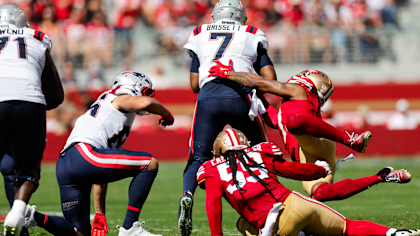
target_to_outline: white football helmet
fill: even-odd
[[[239,22],[240,24],[244,25],[247,20],[247,16],[246,13],[245,8],[241,1],[237,0],[219,0],[216,4],[213,11],[212,16],[215,23],[220,20],[233,21]]]
[[[156,94],[152,83],[149,77],[141,73],[134,71],[129,70],[131,71],[126,71],[122,72],[115,77],[112,82],[112,87],[110,88],[114,89],[122,85],[128,85],[132,86],[132,92],[137,96],[147,96],[152,97]]]
[[[28,19],[24,12],[18,7],[14,5],[5,5],[0,7],[0,25],[6,25],[11,28],[20,28],[29,27],[29,24]]]

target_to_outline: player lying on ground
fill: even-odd
[[[0,84],[0,160],[9,147],[15,164],[12,168],[15,172],[14,182],[16,190],[12,208],[4,220],[4,235],[19,235],[23,226],[26,206],[32,195],[39,186],[40,172],[40,165],[43,155],[46,130],[46,110],[53,109],[63,102],[64,96],[62,84],[50,52],[52,48],[52,43],[48,35],[42,32],[29,28],[29,22],[24,12],[15,5],[2,5],[0,9]]]
[[[386,236],[409,235],[420,235],[420,230],[399,230],[363,220],[358,221],[348,219],[336,211],[321,203],[294,191],[290,191],[279,182],[276,175],[283,172],[294,173],[287,177],[293,177],[298,169],[286,167],[280,151],[273,143],[263,143],[249,147],[246,137],[242,132],[234,129],[226,129],[219,134],[214,144],[215,159],[208,161],[201,166],[197,174],[197,180],[200,186],[206,189],[206,211],[212,236],[223,235],[221,224],[222,218],[222,197],[224,197],[241,216],[237,225],[240,232],[244,235],[284,235],[297,236],[301,230],[307,235],[382,235]],[[302,178],[304,173],[298,175]],[[306,165],[311,163],[301,164]]]
[[[101,94],[96,101],[85,114],[78,118],[57,163],[56,170],[57,179],[60,189],[62,209],[65,219],[59,217],[49,216],[35,211],[35,206],[27,208],[25,223],[26,227],[38,226],[43,228],[54,235],[66,236],[75,235],[91,235],[90,218],[90,197],[93,184],[104,184],[133,176],[129,189],[129,197],[126,214],[123,225],[119,229],[119,236],[154,236],[142,228],[142,223],[138,222],[139,215],[153,183],[158,171],[158,161],[151,154],[140,151],[131,151],[119,148],[127,139],[136,114],[143,115],[147,112],[160,115],[158,121],[162,127],[173,124],[174,118],[164,106],[152,97],[155,93],[151,80],[143,74],[133,71],[125,71],[116,76],[113,81],[112,89]],[[104,216],[93,222],[101,224],[103,229],[107,225]],[[102,195],[99,191],[94,195]]]
[[[370,131],[366,131],[359,135],[349,135],[323,121],[321,117],[320,108],[333,93],[333,86],[331,80],[325,73],[315,70],[307,70],[289,79],[287,83],[266,80],[255,74],[243,72],[233,72],[232,63],[227,66],[216,61],[217,65],[210,69],[210,76],[217,76],[235,81],[245,86],[256,89],[283,97],[283,102],[278,113],[279,129],[286,148],[294,161],[304,163],[309,162],[313,163],[320,159],[327,161],[333,173],[324,178],[313,181],[303,181],[303,188],[311,196],[319,201],[338,200],[347,198],[364,190],[375,184],[382,182],[388,182],[405,183],[411,181],[411,175],[405,170],[394,171],[392,167],[386,167],[374,175],[356,179],[345,179],[333,184],[336,167],[335,153],[336,147],[335,142],[343,144],[359,152],[364,152],[372,135]]]

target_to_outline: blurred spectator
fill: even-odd
[[[165,89],[169,88],[172,86],[170,78],[165,74],[163,69],[160,65],[156,65],[150,77],[152,79],[153,83],[154,86],[156,90]]]
[[[334,117],[334,113],[332,109],[333,102],[330,98],[321,108],[322,119],[329,124],[333,126],[337,126],[337,123]]]
[[[105,66],[110,66],[113,61],[113,55],[112,50],[113,46],[113,31],[107,26],[104,13],[99,11],[94,14],[92,21],[87,24],[86,29],[87,34],[86,34],[84,56],[84,63],[85,67],[89,66],[91,62],[95,61],[99,61]]]
[[[85,40],[86,32],[86,28],[84,24],[85,10],[83,9],[74,9],[70,15],[70,19],[65,20],[63,23],[63,27],[64,33],[66,37],[66,51],[68,56],[70,60],[74,61],[78,61],[82,59],[85,43],[82,42]]]
[[[362,104],[358,106],[356,112],[358,113],[352,119],[341,126],[341,129],[344,130],[351,131],[356,133],[360,133],[370,129],[370,125],[371,126],[369,121],[370,117],[370,107],[367,105]]]
[[[409,109],[410,105],[408,101],[407,100],[402,98],[398,100],[395,106],[397,112],[390,117],[387,121],[386,123],[386,127],[390,130],[412,130],[417,128],[419,121],[414,116],[410,114]]]
[[[116,0],[114,10],[114,20],[113,25],[115,33],[115,43],[117,55],[120,62],[126,61],[133,63],[135,59],[133,49],[133,29],[136,23],[141,11],[141,0]]]
[[[90,62],[87,71],[88,69],[87,89],[90,90],[98,91],[102,92],[106,87],[106,85],[103,79],[103,68],[100,62],[101,61],[96,60]]]
[[[59,106],[56,110],[56,120],[55,125],[53,129],[53,132],[57,135],[64,135],[69,134],[71,130],[73,127],[75,121],[79,115],[77,114],[77,110],[73,103],[71,102],[66,102]]]
[[[76,81],[74,77],[74,67],[72,62],[70,61],[66,61],[63,65],[62,73],[60,77],[61,77],[61,80],[62,84],[66,90],[67,91],[69,92],[78,91],[78,87]]]

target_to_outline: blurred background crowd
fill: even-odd
[[[83,114],[100,93],[108,89],[113,76],[123,70],[132,69],[145,72],[152,80],[158,92],[168,90],[181,91],[177,95],[192,93],[189,89],[189,72],[190,59],[182,48],[193,29],[199,25],[212,22],[211,13],[217,0],[0,0],[0,4],[16,4],[28,15],[31,27],[46,33],[51,37],[53,44],[52,54],[59,70],[66,93],[66,101],[57,109],[48,113],[48,131],[60,135],[67,135],[73,126],[76,118]],[[266,34],[269,42],[269,54],[275,65],[279,80],[284,81],[294,74],[309,67],[322,70],[332,77],[335,85],[361,83],[410,83],[420,88],[420,76],[414,72],[420,60],[420,22],[417,18],[420,7],[420,0],[242,0],[246,8],[249,24],[259,28]],[[324,107],[324,116],[334,125],[347,129],[363,130],[370,125],[381,125],[390,130],[401,129],[416,129],[420,119],[420,96],[414,97],[384,98],[380,101],[343,106],[343,101],[335,102],[333,95],[332,102]],[[169,105],[174,111],[176,122],[172,129],[190,130],[194,99]],[[134,129],[158,128],[154,116],[140,117]],[[278,107],[280,101],[272,100]]]

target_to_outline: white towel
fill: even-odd
[[[278,202],[278,203],[273,204],[273,207],[269,212],[267,216],[265,224],[263,228],[259,230],[259,236],[271,236],[273,227],[277,220],[278,212],[279,214],[279,209],[282,204],[282,202]]]
[[[262,114],[266,113],[266,110],[264,106],[262,101],[259,99],[256,93],[256,89],[255,88],[252,92],[251,105],[249,112],[249,116],[252,121],[258,116],[258,112],[260,114]]]

